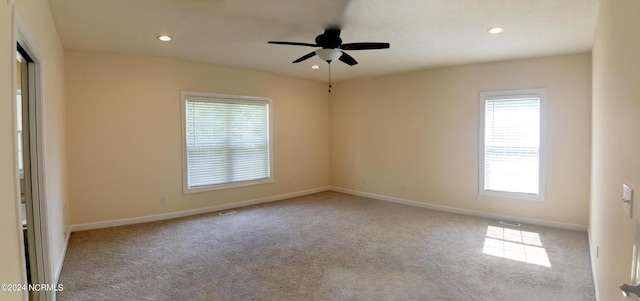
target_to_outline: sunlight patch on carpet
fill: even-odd
[[[539,234],[534,232],[530,232],[511,229],[493,226],[488,226],[487,232],[483,249],[483,253],[489,255],[518,261],[547,267],[551,267],[551,265],[545,249],[542,244]]]

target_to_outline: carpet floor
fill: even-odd
[[[59,283],[64,285],[64,290],[57,293],[57,300],[331,300],[543,300],[549,301],[595,300],[586,233],[526,225],[518,227],[501,224],[497,221],[418,208],[329,191],[297,198],[236,209],[237,214],[222,216],[214,213],[156,222],[72,233]]]

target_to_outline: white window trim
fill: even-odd
[[[256,185],[274,183],[273,160],[273,149],[272,116],[273,112],[272,99],[263,97],[247,96],[199,92],[187,91],[181,91],[181,113],[182,135],[182,163],[183,167],[182,171],[183,175],[183,194],[186,194],[227,189]],[[265,179],[253,180],[211,185],[192,188],[188,186],[187,158],[186,123],[186,103],[188,97],[197,98],[208,98],[223,99],[232,102],[245,103],[249,102],[268,103],[269,141],[269,171],[270,177]]]
[[[479,158],[479,168],[478,172],[479,178],[478,194],[482,196],[537,201],[544,201],[545,197],[545,155],[546,151],[545,140],[545,115],[544,111],[546,106],[546,89],[525,89],[523,90],[514,90],[492,91],[481,92],[479,99]],[[539,173],[538,177],[539,193],[535,194],[487,190],[484,189],[485,152],[484,142],[485,134],[485,103],[487,99],[501,99],[524,98],[527,97],[538,97],[540,100],[540,108],[539,165]]]

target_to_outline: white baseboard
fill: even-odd
[[[421,202],[382,195],[348,189],[337,187],[331,187],[331,190],[338,192],[359,196],[385,201],[424,208],[434,210],[460,214],[499,220],[505,220],[527,224],[543,226],[585,232],[587,231],[587,226],[582,225],[565,223],[543,220],[503,215],[479,211],[464,209]]]
[[[71,234],[71,227],[67,227],[67,229],[64,243],[62,253],[62,257],[57,266],[56,269],[54,277],[54,281],[53,283],[57,285],[60,277],[66,255],[66,253],[68,246]]]
[[[54,276],[53,283],[56,287],[59,283],[59,281],[64,263],[66,256],[66,254],[68,247],[71,234],[71,227],[67,227],[66,235],[65,240],[63,247],[61,258],[56,268]],[[53,300],[56,300],[56,292],[54,289],[53,294]]]
[[[592,252],[594,249],[591,243],[592,243],[591,231],[590,228],[587,230],[588,236],[589,246],[590,262],[591,260],[592,275],[594,283],[596,301],[600,301],[599,296],[598,283],[597,278],[598,280],[596,269],[595,262],[596,264],[597,255]]]
[[[285,194],[243,201],[220,205],[196,209],[162,214],[132,218],[115,220],[92,223],[79,224],[70,226],[70,232],[75,232],[96,229],[113,227],[134,224],[157,221],[170,219],[225,210],[252,205],[276,201],[326,191],[331,189],[329,186]]]

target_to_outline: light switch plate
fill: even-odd
[[[627,184],[623,184],[623,195],[621,200],[622,202],[623,209],[629,218],[632,218],[632,213],[631,209],[633,204],[633,189],[629,186]]]

